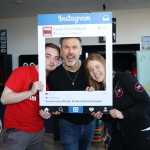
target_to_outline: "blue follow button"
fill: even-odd
[[[83,113],[83,106],[69,106],[69,113]]]

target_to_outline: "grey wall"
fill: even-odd
[[[37,18],[36,16],[34,17],[17,18],[9,19],[0,19],[0,29],[7,29],[8,41],[8,53],[13,55],[13,69],[17,67],[18,67],[18,56],[22,54],[37,54],[38,52],[37,25]],[[150,36],[150,21],[149,16],[150,12],[150,8],[146,8],[148,9],[141,9],[125,10],[121,10],[113,11],[113,15],[117,20],[117,31],[116,29],[117,35],[117,40],[116,44],[123,44],[142,43],[141,41],[141,37],[144,36]],[[98,37],[93,37],[91,38],[83,38],[83,45],[97,45],[101,44],[98,41]],[[46,42],[52,42],[56,44],[58,44],[58,39],[46,39]]]

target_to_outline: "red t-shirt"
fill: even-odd
[[[39,114],[40,107],[39,106],[39,95],[37,94],[35,94],[26,99],[21,102],[13,104],[10,104],[6,105],[6,108],[4,116],[4,128],[8,129],[11,128],[15,128],[22,131],[34,133],[34,132],[38,132],[44,128],[44,124],[43,120]],[[25,67],[20,67],[14,70],[11,75],[7,81],[5,85],[6,86],[12,90],[12,91],[17,93],[18,92],[29,91],[27,90],[31,89],[31,84],[36,81],[38,81],[38,73],[35,67],[36,66],[23,66]]]

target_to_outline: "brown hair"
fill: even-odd
[[[85,64],[86,75],[89,85],[89,86],[93,86],[95,89],[96,90],[102,90],[103,89],[102,84],[103,83],[100,83],[92,79],[89,73],[89,70],[87,69],[87,65],[89,61],[95,60],[101,62],[103,65],[106,72],[106,60],[104,59],[102,55],[98,54],[92,54],[86,59]]]
[[[62,43],[64,39],[74,38],[79,40],[79,41],[81,45],[82,41],[80,37],[63,37],[59,39],[59,42],[62,47]]]
[[[45,46],[45,50],[48,46],[49,47],[53,48],[57,50],[60,56],[60,48],[56,45],[52,43],[46,43]]]

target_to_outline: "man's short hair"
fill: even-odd
[[[62,46],[62,43],[64,39],[74,38],[79,40],[79,41],[81,45],[82,41],[80,37],[61,37],[59,40],[60,45]]]
[[[45,46],[45,50],[48,46],[49,47],[56,49],[60,55],[60,48],[56,45],[52,43],[46,43]]]

